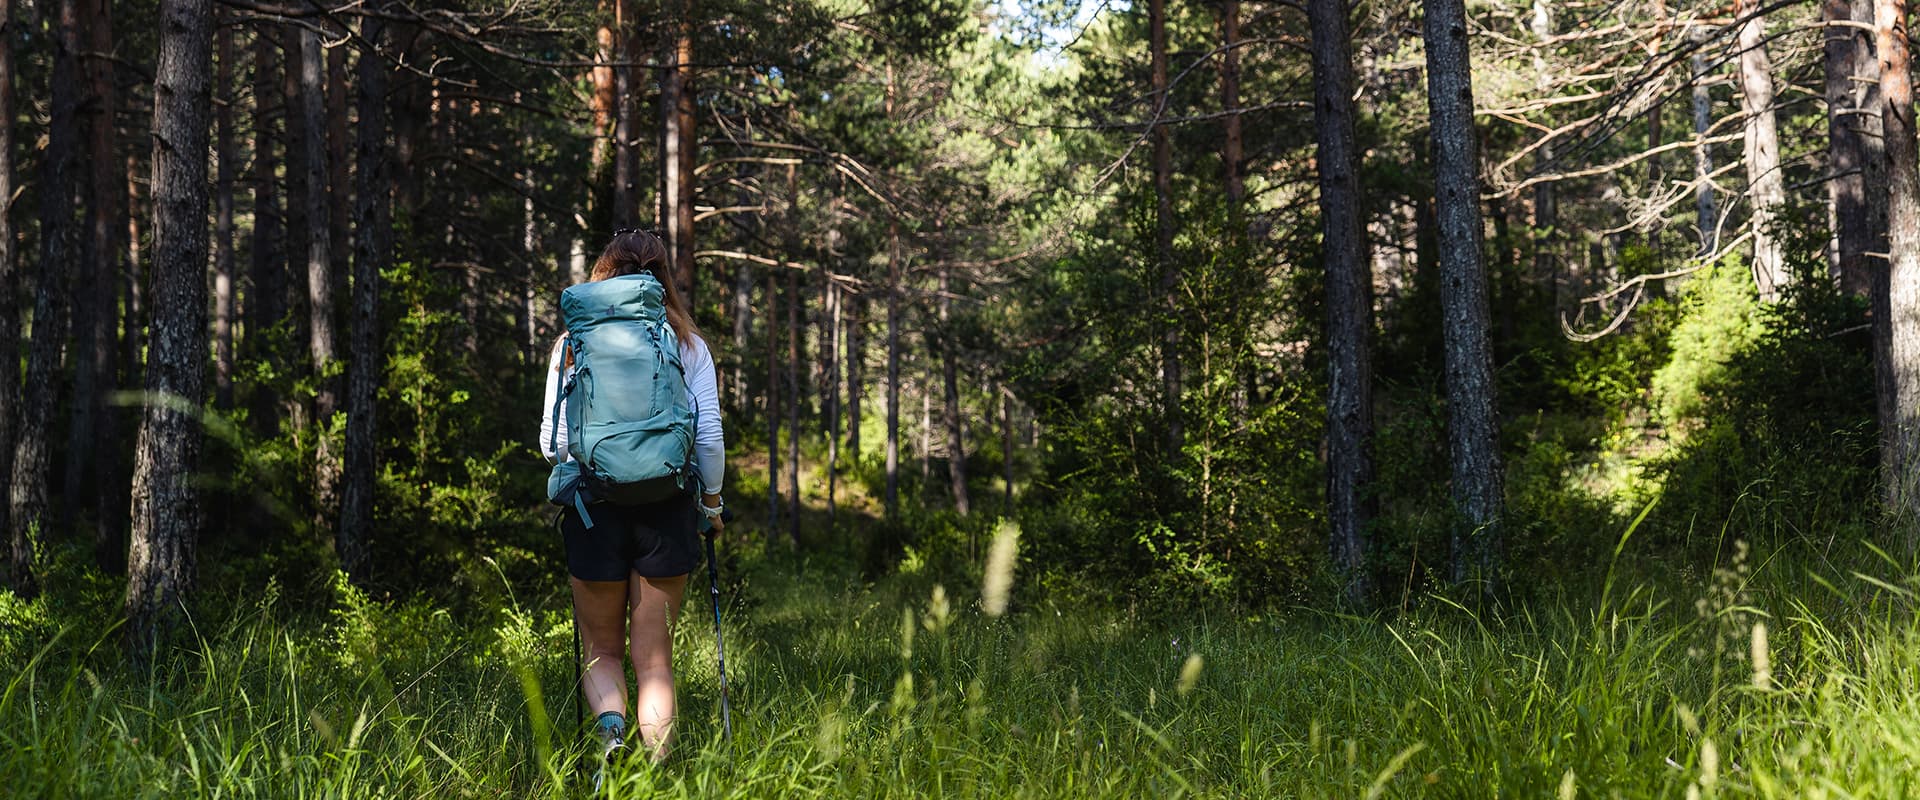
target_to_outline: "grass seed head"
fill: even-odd
[[[1020,530],[1018,524],[1004,519],[997,527],[987,558],[982,593],[982,609],[988,616],[997,617],[1004,615],[1007,607],[1015,566]]]
[[[1193,690],[1201,674],[1204,664],[1204,659],[1199,653],[1193,653],[1187,657],[1181,669],[1176,689],[1177,695],[1185,697]]]
[[[1753,672],[1752,685],[1763,692],[1771,688],[1770,652],[1767,629],[1764,622],[1756,622],[1752,628],[1751,643],[1751,652]]]

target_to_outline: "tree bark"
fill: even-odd
[[[326,142],[329,254],[331,261],[332,295],[335,300],[334,316],[335,342],[337,348],[342,312],[337,303],[349,301],[352,249],[349,223],[352,218],[351,132],[349,126],[352,101],[349,80],[349,47],[343,43],[327,48]],[[345,34],[345,28],[333,27],[330,35],[337,39]],[[341,387],[336,380],[330,388],[337,393]]]
[[[299,38],[300,126],[308,132],[300,139],[304,149],[304,203],[307,235],[305,265],[308,307],[308,352],[315,382],[314,413],[316,444],[314,482],[316,527],[324,531],[338,504],[339,467],[328,431],[338,404],[336,381],[325,376],[329,365],[336,357],[334,322],[333,228],[328,191],[331,174],[328,166],[326,96],[326,57],[320,32],[305,28]]]
[[[886,475],[885,504],[886,518],[891,521],[899,519],[899,432],[900,410],[900,346],[899,336],[901,324],[900,296],[901,292],[901,259],[898,220],[889,220],[889,234],[886,335],[887,358],[885,471]]]
[[[85,0],[82,15],[86,22],[89,55],[81,63],[90,98],[82,105],[86,109],[88,186],[80,281],[73,289],[76,345],[72,353],[75,389],[67,453],[92,453],[94,458],[68,458],[62,492],[64,515],[71,523],[92,499],[94,560],[104,571],[117,572],[126,551],[121,536],[126,509],[117,454],[121,452],[107,400],[116,384],[117,358],[118,298],[114,289],[122,285],[119,236],[126,230],[126,192],[115,147],[115,110],[117,106],[113,68],[114,39],[110,5],[104,0]]]
[[[1696,188],[1696,216],[1699,233],[1699,255],[1705,256],[1717,250],[1719,235],[1719,213],[1710,177],[1714,171],[1711,147],[1706,138],[1712,126],[1712,105],[1709,84],[1712,78],[1712,71],[1705,56],[1697,50],[1691,57],[1691,98],[1695,139],[1698,143],[1694,149]],[[1697,42],[1703,40],[1704,32],[1697,29],[1691,33]]]
[[[692,0],[681,0],[673,26],[673,35],[661,80],[662,144],[659,163],[662,182],[660,224],[664,227],[672,274],[683,296],[691,303],[695,295],[694,247],[695,161],[697,142],[695,127],[695,93],[692,83],[694,8]]]
[[[604,24],[595,29],[595,65],[590,72],[590,109],[592,117],[593,137],[589,152],[588,185],[589,226],[591,230],[609,232],[619,226],[611,224],[609,205],[611,187],[608,182],[613,159],[614,114],[616,99],[616,84],[612,62],[616,54],[614,28]],[[600,0],[596,5],[597,14],[603,19],[610,11],[606,0]]]
[[[790,545],[797,549],[800,541],[800,519],[801,505],[799,477],[801,399],[799,383],[801,311],[802,300],[798,270],[788,270],[786,291],[787,323],[787,349],[785,369],[785,394],[787,398],[788,425],[787,448],[788,533]]]
[[[1485,595],[1498,596],[1503,494],[1488,323],[1487,282],[1481,252],[1482,228],[1467,26],[1463,0],[1427,0],[1425,19],[1429,100],[1435,181],[1443,330],[1451,460],[1451,493],[1460,521],[1453,532],[1452,581],[1478,580]]]
[[[1372,283],[1362,221],[1363,209],[1352,97],[1353,80],[1345,4],[1342,0],[1312,0],[1309,6],[1314,84],[1314,107],[1327,294],[1329,381],[1327,408],[1327,473],[1330,550],[1333,564],[1342,577],[1344,600],[1354,608],[1369,605],[1373,589],[1367,569],[1368,527],[1374,513],[1372,491],[1373,464],[1372,453],[1373,409],[1371,386]]]
[[[1884,205],[1871,199],[1886,192],[1883,167],[1884,152],[1880,120],[1877,111],[1878,65],[1870,32],[1847,25],[1854,22],[1872,23],[1872,10],[1861,0],[1823,0],[1821,10],[1825,28],[1824,58],[1829,140],[1829,181],[1832,265],[1843,290],[1858,295],[1869,294],[1872,272],[1882,267],[1868,254],[1885,252],[1885,220],[1875,209]]]
[[[281,107],[274,66],[279,62],[274,32],[267,24],[256,24],[253,49],[252,174],[253,223],[250,262],[250,283],[243,296],[246,347],[252,360],[272,362],[279,356],[271,346],[267,331],[282,321],[288,313],[282,255],[283,226],[278,179],[279,162],[275,146],[280,139],[275,130],[276,109]],[[270,435],[277,431],[279,416],[278,400],[265,391],[255,393],[250,409],[257,434]]]
[[[940,277],[941,294],[939,307],[940,341],[948,467],[952,497],[956,511],[963,517],[970,513],[970,498],[967,483],[966,451],[957,375],[957,344],[951,318],[951,266],[942,263]]]
[[[767,321],[765,327],[767,339],[767,390],[766,413],[768,429],[768,518],[767,526],[769,547],[779,541],[781,509],[779,500],[782,478],[779,434],[782,422],[781,391],[781,373],[779,365],[777,316],[779,299],[776,273],[770,270],[767,276],[765,290]]]
[[[631,64],[637,51],[634,43],[636,26],[630,0],[614,0],[614,36],[617,60],[622,66],[613,67],[614,101],[612,222],[615,228],[639,227],[637,190],[638,170],[634,123],[634,108],[636,104],[634,81],[636,70]]]
[[[864,378],[865,318],[866,294],[852,294],[843,301],[847,304],[845,325],[846,333],[845,357],[846,389],[844,404],[846,420],[846,451],[856,467],[861,457],[861,433]]]
[[[215,138],[216,175],[215,184],[215,225],[213,266],[214,308],[212,335],[214,340],[216,401],[219,408],[231,408],[233,400],[235,289],[235,255],[234,184],[238,161],[234,148],[233,117],[235,66],[231,14],[223,11],[216,35]]]
[[[335,545],[346,573],[357,582],[366,580],[370,567],[378,461],[377,438],[377,392],[384,369],[384,345],[378,310],[381,288],[381,272],[392,264],[394,247],[391,162],[387,147],[388,69],[384,59],[367,52],[355,64],[358,83],[354,186],[356,241],[352,290],[351,361],[348,366],[347,419],[340,515]],[[383,46],[386,24],[376,17],[364,18],[360,37],[372,47]]]
[[[81,73],[77,58],[81,44],[78,0],[59,0],[54,4],[53,47],[47,144],[41,163],[41,242],[27,371],[18,423],[9,495],[10,550],[9,555],[10,586],[23,598],[37,595],[37,552],[53,520],[47,519],[48,487],[52,482],[50,442],[59,396],[60,353],[67,335],[71,277],[78,235],[74,201],[78,194],[76,164],[81,135],[79,120]]]
[[[1883,481],[1887,510],[1896,543],[1910,556],[1920,549],[1920,143],[1916,139],[1908,30],[1908,10],[1906,0],[1877,0],[1875,8],[1876,48],[1879,53],[1881,104],[1889,182],[1889,238],[1892,254],[1884,283],[1884,299],[1875,296],[1875,338],[1885,389],[1880,398]]]
[[[1546,276],[1553,295],[1553,310],[1556,318],[1563,313],[1562,274],[1558,252],[1559,225],[1556,182],[1544,181],[1534,188],[1532,235],[1534,247],[1534,272]],[[1550,8],[1546,0],[1534,0],[1529,30],[1534,36],[1536,47],[1533,65],[1537,90],[1544,94],[1550,88],[1552,81],[1550,61],[1542,54],[1553,31]],[[1554,144],[1548,143],[1540,148],[1535,164],[1550,170],[1555,157]]]
[[[20,296],[16,271],[15,235],[11,217],[14,188],[13,160],[14,78],[13,41],[17,32],[12,0],[0,0],[0,484],[10,488],[14,465],[15,422],[19,412],[20,360],[18,354]],[[5,569],[0,575],[8,586],[14,586],[15,564],[30,564],[30,559],[20,561],[19,542],[12,539],[11,502],[0,503],[0,532],[6,532],[9,538]]]
[[[1002,454],[1004,482],[1003,515],[1009,517],[1013,516],[1014,488],[1014,460],[1013,397],[1010,389],[1003,388],[1003,412],[1002,416],[1003,450]]]
[[[1239,0],[1223,0],[1221,11],[1221,34],[1223,50],[1221,57],[1221,87],[1224,116],[1222,120],[1223,130],[1222,155],[1226,196],[1233,224],[1238,227],[1239,215],[1245,196],[1245,185],[1242,167],[1244,160],[1241,109],[1240,6]],[[1235,230],[1232,234],[1237,237],[1241,231]]]
[[[1156,253],[1160,274],[1159,294],[1162,306],[1161,365],[1162,400],[1167,450],[1170,457],[1178,454],[1182,446],[1181,375],[1179,309],[1176,292],[1180,278],[1173,252],[1174,226],[1171,179],[1172,161],[1169,127],[1159,122],[1168,112],[1169,86],[1167,57],[1166,0],[1149,0],[1151,62],[1154,120],[1152,124],[1154,189],[1156,198]]]
[[[287,227],[286,253],[281,268],[286,271],[285,279],[292,332],[289,368],[296,375],[307,375],[311,367],[311,301],[308,271],[313,231],[319,221],[313,214],[313,196],[308,189],[313,175],[325,173],[314,170],[310,140],[324,134],[324,128],[311,128],[307,117],[304,73],[306,33],[301,26],[290,23],[281,27],[282,63],[282,86],[285,138],[283,183],[286,196],[284,208]],[[313,406],[302,397],[289,396],[281,398],[297,428],[305,428],[313,419]]]
[[[1758,12],[1759,0],[1738,0],[1737,15],[1746,19],[1739,29],[1740,71],[1743,110],[1745,114],[1745,155],[1752,214],[1751,221],[1754,245],[1753,270],[1759,295],[1765,301],[1776,300],[1789,279],[1776,220],[1784,202],[1784,182],[1780,164],[1778,132],[1774,103],[1775,93],[1770,63],[1764,43],[1764,19]]]
[[[840,293],[834,276],[830,271],[825,280],[824,314],[826,323],[822,343],[821,362],[827,373],[825,384],[825,437],[828,451],[827,478],[828,522],[830,529],[837,521],[837,497],[839,461],[839,442],[840,401],[838,351],[839,333],[841,324]]]
[[[155,73],[152,169],[155,301],[146,384],[148,396],[138,440],[132,502],[133,527],[125,610],[129,620],[129,645],[137,658],[150,651],[193,583],[200,513],[194,482],[201,442],[198,407],[203,398],[207,344],[205,271],[208,261],[207,192],[213,12],[211,0],[162,0],[160,57]]]

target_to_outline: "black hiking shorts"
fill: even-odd
[[[590,529],[584,524],[577,509],[565,506],[557,524],[563,536],[570,575],[584,581],[624,581],[631,572],[650,578],[676,577],[692,572],[702,559],[698,529],[699,512],[694,498],[690,493],[647,505],[623,506],[605,502],[590,504],[587,510],[594,524]]]

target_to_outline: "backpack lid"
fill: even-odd
[[[560,308],[567,331],[577,335],[585,333],[597,325],[609,322],[665,322],[664,287],[649,273],[615,276],[604,280],[578,284],[567,288],[561,293]]]

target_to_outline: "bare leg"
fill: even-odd
[[[669,748],[676,709],[672,655],[672,627],[679,614],[687,581],[686,575],[667,578],[646,578],[634,573],[628,582],[631,610],[631,646],[637,686],[637,704],[635,726],[655,763],[665,759]]]
[[[577,622],[580,632],[585,663],[581,685],[587,704],[595,716],[610,711],[625,713],[627,697],[624,663],[627,633],[625,627],[629,581],[586,581],[570,578]]]

